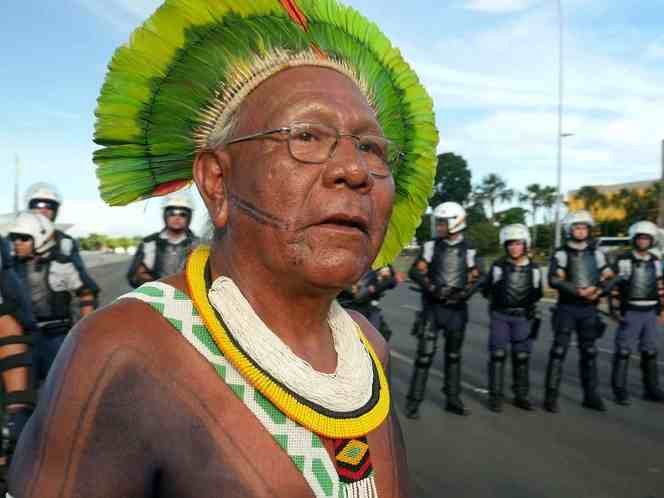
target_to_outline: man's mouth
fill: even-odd
[[[364,217],[342,214],[337,214],[326,218],[322,222],[318,224],[318,226],[327,227],[340,230],[348,230],[359,231],[368,236],[368,222]]]

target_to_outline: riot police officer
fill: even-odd
[[[42,215],[35,212],[21,212],[18,217],[8,236],[14,245],[14,268],[30,298],[33,313],[38,325],[35,344],[36,373],[39,380],[45,379],[53,361],[68,332],[78,317],[83,317],[91,313],[96,306],[96,289],[89,286],[81,273],[70,257],[63,255],[58,251],[53,223]],[[77,301],[78,307],[73,306]]]
[[[528,396],[530,384],[529,377],[529,365],[532,343],[536,336],[539,325],[539,319],[536,314],[536,304],[542,297],[542,273],[538,265],[529,258],[528,251],[531,241],[528,228],[522,224],[514,224],[503,227],[499,234],[500,243],[507,255],[493,262],[481,293],[490,300],[490,331],[488,348],[490,356],[488,365],[489,407],[492,411],[502,412],[504,377],[504,367],[510,342],[511,352],[514,399],[515,406],[525,410],[534,410]]]
[[[604,254],[595,247],[590,236],[590,231],[594,224],[591,214],[586,211],[571,212],[566,218],[564,225],[567,240],[563,246],[556,249],[551,259],[548,278],[550,286],[558,291],[557,308],[553,315],[554,340],[550,352],[546,376],[546,392],[544,406],[546,410],[555,413],[559,411],[558,400],[563,364],[568,350],[572,335],[576,331],[578,340],[580,359],[579,369],[584,394],[583,407],[600,411],[607,410],[597,391],[599,381],[596,361],[597,351],[594,343],[604,332],[605,326],[598,316],[597,305],[601,296],[610,288],[614,274],[608,265]]]
[[[615,349],[613,361],[612,386],[616,403],[626,405],[630,404],[627,381],[629,360],[638,339],[641,354],[641,364],[644,392],[644,399],[657,402],[664,402],[664,393],[659,387],[656,338],[658,332],[657,315],[664,319],[662,308],[662,269],[660,259],[650,251],[658,234],[658,227],[653,223],[646,220],[633,224],[629,229],[629,235],[634,249],[617,256],[614,269],[618,276],[618,288],[620,300],[620,324],[615,335]]]
[[[143,239],[131,263],[127,277],[131,287],[138,287],[144,283],[162,278],[180,271],[188,254],[198,243],[198,239],[189,228],[193,213],[193,206],[190,197],[182,193],[176,193],[165,198],[163,204],[163,216],[165,227],[159,232],[154,233]]]
[[[36,400],[36,395],[32,386],[31,369],[33,360],[31,347],[35,325],[29,301],[18,279],[11,266],[12,262],[8,245],[0,237],[0,373],[4,389],[2,412],[2,424],[0,428],[0,489],[4,487],[6,473],[16,443],[25,424],[32,413]]]
[[[41,214],[54,223],[56,220],[63,202],[62,196],[56,187],[46,182],[39,182],[30,186],[26,192],[25,199],[27,209]],[[87,287],[98,293],[98,288],[96,282],[91,278],[81,257],[77,242],[69,235],[62,231],[56,228],[54,232],[55,251],[64,257],[68,258],[76,267]]]
[[[476,260],[476,252],[464,238],[463,233],[466,227],[466,213],[462,206],[453,202],[446,202],[436,207],[433,214],[437,238],[424,244],[409,273],[411,279],[419,285],[423,293],[424,309],[430,317],[425,317],[425,322],[431,322],[419,336],[417,354],[407,400],[406,415],[410,418],[417,418],[419,406],[424,397],[429,370],[436,352],[439,330],[444,332],[445,343],[443,392],[446,396],[446,410],[459,415],[466,415],[470,413],[461,400],[461,353],[468,317],[467,301],[478,287],[481,275]]]

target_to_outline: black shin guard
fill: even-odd
[[[641,359],[641,365],[643,377],[644,393],[644,399],[649,401],[660,402],[664,402],[664,393],[659,386],[659,379],[657,357],[657,351],[651,352],[643,351]]]
[[[617,404],[625,406],[630,404],[628,390],[627,386],[629,361],[630,357],[630,352],[626,350],[622,350],[615,353],[613,357],[612,376],[612,385],[615,401]]]
[[[505,358],[506,354],[504,350],[497,350],[491,354],[488,366],[488,374],[489,406],[490,409],[495,412],[502,412],[502,402],[504,394],[504,374]]]
[[[513,391],[515,396],[514,401],[515,406],[525,410],[533,410],[533,407],[529,399],[530,381],[529,374],[529,364],[530,354],[527,352],[512,352]]]

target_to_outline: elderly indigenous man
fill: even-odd
[[[558,399],[563,365],[573,333],[576,332],[579,349],[579,369],[584,396],[583,407],[599,411],[606,411],[605,404],[597,391],[599,383],[596,357],[598,352],[595,343],[603,334],[606,326],[598,316],[597,308],[600,298],[610,290],[614,282],[615,275],[608,264],[605,256],[592,242],[590,231],[594,224],[593,218],[589,212],[581,210],[569,214],[565,220],[564,227],[567,240],[564,245],[556,250],[551,258],[548,277],[550,286],[558,291],[557,308],[553,316],[554,338],[550,352],[545,384],[546,390],[544,408],[553,413],[559,412]]]
[[[176,189],[194,179],[216,230],[210,248],[199,247],[189,258],[184,273],[147,284],[82,322],[68,339],[45,388],[44,397],[22,437],[12,469],[10,491],[16,498],[33,497],[310,497],[405,497],[410,495],[403,443],[386,380],[387,345],[360,314],[348,314],[334,301],[339,292],[360,278],[371,264],[383,268],[412,237],[432,187],[437,139],[431,101],[411,70],[379,30],[354,11],[329,0],[255,1],[171,0],[158,10],[114,57],[99,102],[96,141],[106,147],[95,154],[103,197],[114,205]]]
[[[405,415],[416,420],[419,416],[419,405],[423,401],[430,367],[436,354],[439,331],[444,331],[445,347],[444,380],[443,391],[446,396],[446,411],[463,416],[470,414],[461,398],[461,356],[468,316],[468,301],[483,281],[479,267],[476,262],[476,251],[463,236],[466,225],[466,213],[462,206],[454,202],[445,202],[436,207],[433,214],[435,222],[437,237],[425,243],[409,271],[409,276],[421,289],[424,329],[419,335],[417,353],[408,395]]]
[[[508,347],[511,343],[511,350],[514,402],[515,406],[525,410],[534,410],[528,396],[530,384],[529,365],[532,343],[536,336],[541,321],[536,315],[536,304],[542,297],[542,272],[538,265],[529,258],[528,253],[531,240],[528,228],[522,224],[512,224],[502,228],[499,234],[500,243],[507,254],[493,263],[483,285],[483,294],[490,302],[489,362],[488,367],[489,407],[492,411],[501,412],[504,386],[504,368]]]
[[[198,243],[198,239],[189,228],[193,213],[193,206],[190,197],[180,193],[166,196],[162,206],[163,210],[164,228],[159,232],[151,234],[142,241],[133,259],[128,272],[128,280],[131,286],[135,288],[145,283],[171,275],[181,271],[187,256],[194,246]]]
[[[38,381],[44,380],[67,334],[77,319],[92,313],[96,301],[95,288],[87,285],[85,277],[79,270],[71,258],[65,256],[58,251],[53,223],[43,215],[33,212],[21,212],[18,217],[8,236],[14,245],[14,268],[29,296],[33,312],[39,329],[35,334],[35,374]]]
[[[651,251],[658,233],[658,227],[650,221],[640,221],[629,227],[629,234],[632,241],[633,249],[618,256],[614,269],[618,276],[618,293],[620,300],[619,313],[620,323],[615,338],[615,350],[613,363],[612,384],[616,403],[620,405],[629,405],[628,378],[629,359],[637,341],[641,355],[641,366],[645,400],[664,403],[664,393],[659,386],[657,355],[658,314],[660,321],[664,320],[664,311],[662,311],[663,293],[662,270],[661,261]]]
[[[0,374],[4,391],[2,402],[2,424],[0,428],[0,490],[4,490],[8,465],[18,438],[35,405],[36,397],[31,381],[30,370],[32,363],[32,355],[29,348],[33,338],[30,334],[35,328],[29,301],[21,285],[12,268],[8,244],[0,237]]]

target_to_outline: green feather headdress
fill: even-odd
[[[386,137],[397,143],[404,155],[395,177],[396,194],[393,212],[383,246],[373,266],[378,267],[389,263],[412,238],[431,193],[436,164],[435,153],[438,139],[431,99],[408,64],[375,25],[355,11],[332,0],[167,0],[132,36],[130,42],[116,50],[98,100],[94,141],[104,147],[93,153],[102,197],[109,205],[124,205],[137,200],[166,194],[188,185],[192,178],[192,162],[197,151],[211,143],[244,97],[261,82],[282,69],[296,65],[320,65],[333,68],[351,77],[364,92],[375,110]]]

